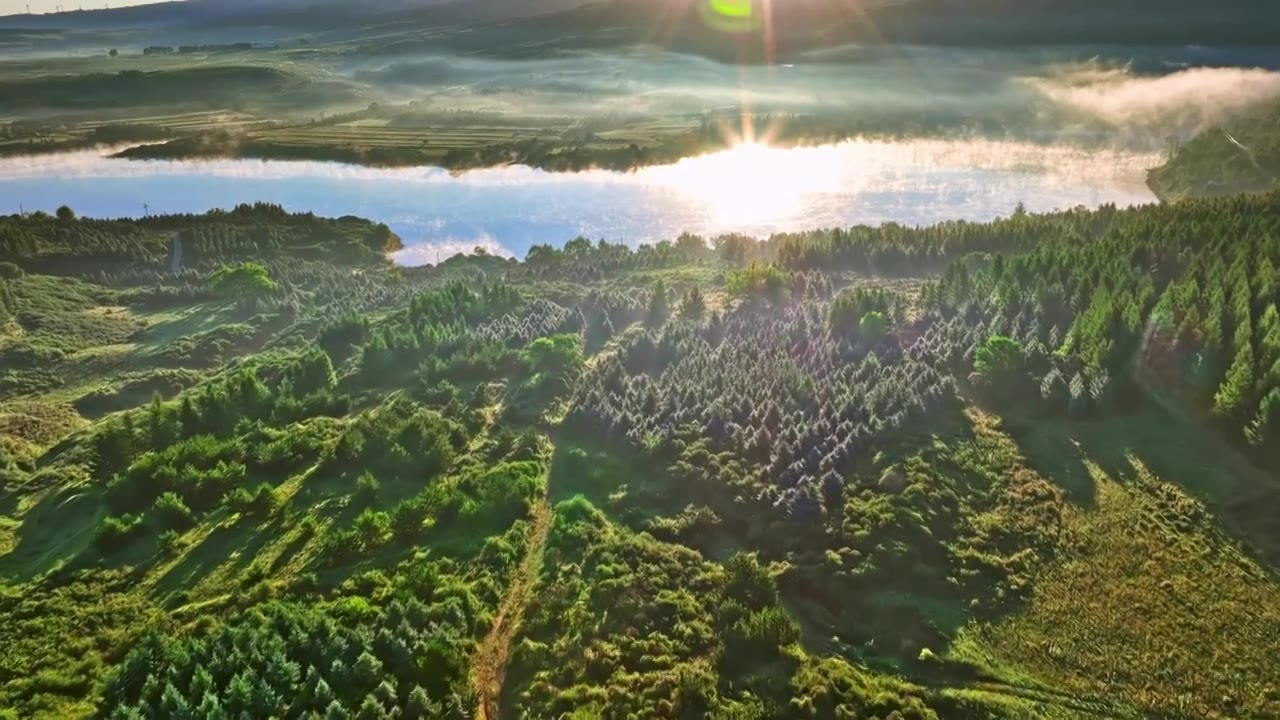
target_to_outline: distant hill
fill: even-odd
[[[352,0],[187,0],[121,8],[34,15],[14,15],[0,18],[0,27],[69,29],[209,25],[255,25],[268,24],[325,29],[344,24],[374,22],[406,16],[432,24],[472,23],[517,18],[575,8],[589,0],[488,0],[480,3],[467,0],[381,0],[375,4]]]
[[[1213,4],[1189,0],[1120,0],[1113,2],[1094,0],[874,0],[851,4],[847,0],[789,0],[775,3],[770,30],[776,55],[847,44],[888,42],[969,45],[1115,44],[1200,45],[1272,44],[1280,16],[1280,5],[1258,3],[1251,0],[1225,0]],[[533,23],[578,31],[630,29],[633,38],[659,42],[674,48],[738,60],[761,59],[765,29],[731,35],[710,26],[702,19],[701,2],[686,3],[678,10],[656,13],[650,0],[615,0],[536,18]]]
[[[1209,3],[1198,0],[863,0],[775,0],[771,27],[778,54],[859,42],[905,42],[968,45],[1011,44],[1140,44],[1200,45],[1273,44],[1275,27],[1280,26],[1280,4],[1238,0]],[[61,29],[158,26],[270,26],[322,29],[394,22],[413,27],[527,21],[531,28],[551,33],[614,30],[621,42],[654,41],[685,50],[730,58],[751,59],[763,42],[753,42],[752,33],[726,34],[703,21],[704,0],[687,0],[656,5],[653,0],[382,0],[375,3],[343,0],[190,0],[116,9],[0,18],[0,26],[18,28],[39,27]]]
[[[1280,103],[1274,103],[1259,108],[1223,126],[1210,128],[1182,145],[1168,162],[1150,173],[1149,184],[1154,192],[1164,200],[1177,200],[1189,197],[1222,196],[1245,192],[1266,192],[1280,187]]]

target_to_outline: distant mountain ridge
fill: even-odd
[[[1260,3],[1255,0],[1226,0],[1211,3],[1198,0],[870,0],[854,4],[844,0],[775,0],[769,31],[776,54],[856,43],[885,42],[966,45],[1106,44],[1231,45],[1275,45],[1276,28],[1280,28],[1280,3]],[[582,7],[532,21],[581,30],[631,28],[679,49],[720,48],[716,54],[751,53],[754,45],[763,48],[765,30],[731,37],[701,21],[698,2],[689,2],[681,10],[657,15],[650,0],[613,0],[609,3]]]
[[[1280,22],[1280,3],[1262,3],[1255,0],[1033,0],[861,0],[773,0],[772,52],[763,52],[763,29],[737,35],[710,28],[703,20],[703,0],[679,0],[656,5],[654,0],[381,0],[375,3],[352,0],[190,0],[116,9],[0,18],[0,27],[74,28],[265,26],[311,30],[393,22],[406,28],[519,22],[542,33],[579,33],[608,30],[622,42],[657,42],[678,49],[730,59],[757,61],[772,53],[778,55],[854,43],[896,42],[965,45],[1114,44],[1222,45],[1273,45]]]
[[[351,0],[185,0],[127,7],[44,14],[0,16],[0,27],[81,28],[104,27],[130,27],[164,25],[188,25],[202,23],[237,24],[280,24],[304,27],[330,27],[334,22],[373,21],[404,15],[423,15],[425,20],[446,23],[466,23],[515,18],[565,10],[584,4],[590,0],[381,0],[374,3]]]

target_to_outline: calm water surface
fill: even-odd
[[[778,231],[891,222],[916,225],[952,219],[987,220],[1009,214],[1019,201],[1032,211],[1107,204],[1129,205],[1155,201],[1144,183],[1145,170],[1161,161],[1149,154],[991,141],[920,141],[905,143],[861,140],[817,148],[778,149],[750,146],[626,174],[601,171],[555,174],[518,166],[474,171],[455,176],[439,168],[373,169],[325,163],[234,160],[187,162],[113,160],[94,152],[0,160],[0,212],[52,210],[66,203],[85,216],[120,217],[150,213],[195,212],[261,200],[327,216],[356,215],[388,223],[410,247],[399,259],[408,263],[434,262],[436,257],[484,245],[489,251],[521,257],[533,243],[561,244],[578,235],[634,244],[672,239],[684,230],[709,235],[734,231],[763,236]]]

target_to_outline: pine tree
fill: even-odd
[[[371,694],[365,697],[355,717],[355,720],[390,720],[390,716],[387,711],[379,701]]]
[[[225,708],[228,713],[235,715],[243,712],[252,713],[254,708],[254,700],[255,684],[250,670],[243,670],[232,679],[223,696],[225,703]]]
[[[190,395],[184,395],[180,403],[178,419],[182,434],[187,437],[198,434],[200,427],[200,416]]]
[[[226,711],[222,709],[222,703],[218,701],[218,697],[216,693],[205,693],[205,695],[195,712],[195,717],[201,720],[226,720],[227,716]]]
[[[1248,408],[1254,388],[1254,359],[1251,345],[1246,342],[1237,352],[1234,360],[1217,392],[1214,397],[1214,413],[1223,419],[1238,418]]]
[[[1060,412],[1068,407],[1071,398],[1067,383],[1061,372],[1056,368],[1052,368],[1041,381],[1040,390],[1042,398],[1052,409]]]
[[[659,327],[666,322],[670,314],[669,298],[665,284],[660,280],[654,284],[650,298],[647,315],[647,322],[652,327]]]
[[[681,305],[681,315],[686,318],[693,319],[701,319],[705,313],[706,309],[705,297],[700,289],[696,286],[691,288],[685,295]]]
[[[403,720],[427,720],[439,717],[443,714],[443,705],[433,700],[422,686],[415,686],[409,695],[403,711]]]
[[[377,686],[383,675],[383,665],[374,655],[366,651],[361,653],[352,667],[351,676],[359,695],[368,694]]]
[[[148,430],[151,446],[158,449],[166,447],[176,439],[177,433],[173,415],[167,410],[162,395],[157,391],[153,395],[148,411]]]
[[[206,698],[210,695],[216,695],[216,684],[211,673],[202,665],[197,665],[192,675],[190,686],[190,699],[195,703],[203,703]]]
[[[316,685],[309,702],[309,706],[314,710],[318,712],[324,710],[337,700],[336,696],[327,680],[321,677]]]
[[[338,700],[333,700],[327,707],[324,714],[324,720],[351,720],[351,715]]]
[[[1278,360],[1280,360],[1280,315],[1275,304],[1267,307],[1260,320],[1255,332],[1255,343],[1261,368],[1268,368]]]
[[[166,717],[175,718],[192,718],[192,711],[188,699],[171,683],[167,683],[161,696],[160,708]]]
[[[1089,399],[1086,382],[1082,374],[1076,372],[1069,385],[1069,404],[1072,412],[1078,414],[1086,412],[1089,406]]]

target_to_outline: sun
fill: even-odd
[[[814,195],[834,191],[840,187],[843,171],[835,154],[817,149],[796,148],[784,149],[746,141],[728,150],[694,158],[688,158],[670,166],[653,168],[647,171],[650,180],[675,191],[686,201],[694,204],[716,225],[730,227],[779,222],[792,218],[804,208],[807,199]]]

